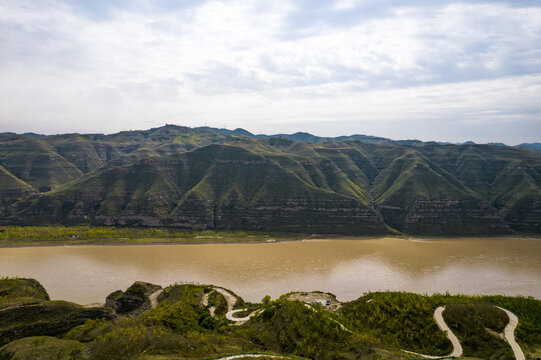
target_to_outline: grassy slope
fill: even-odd
[[[126,317],[113,320],[90,320],[79,326],[72,325],[72,329],[59,342],[52,338],[28,338],[22,341],[13,342],[0,350],[0,356],[10,353],[19,355],[34,351],[40,355],[47,355],[53,349],[81,349],[89,359],[167,359],[175,355],[182,358],[199,359],[228,354],[252,352],[286,354],[315,359],[356,359],[360,356],[369,359],[403,359],[405,354],[400,354],[400,349],[444,354],[450,350],[450,345],[433,320],[432,313],[437,306],[447,305],[448,309],[444,315],[451,325],[456,327],[465,346],[466,356],[477,356],[483,358],[496,358],[506,353],[505,343],[489,349],[479,338],[492,341],[484,327],[500,332],[506,321],[500,312],[487,304],[503,306],[516,313],[520,320],[516,335],[522,346],[534,348],[541,345],[541,302],[530,298],[496,296],[478,297],[442,295],[426,296],[407,293],[369,293],[353,302],[345,303],[338,313],[329,313],[317,306],[311,309],[299,302],[286,301],[282,297],[267,304],[253,304],[265,310],[243,326],[232,326],[226,321],[221,310],[217,318],[211,318],[208,308],[199,305],[208,285],[170,285],[159,298],[159,306],[136,317]],[[345,332],[336,321],[346,325],[354,333]],[[16,297],[12,301],[27,301]],[[216,298],[217,306],[223,299]]]
[[[56,152],[54,148],[44,139],[23,136],[0,142],[0,164],[2,165],[18,178],[37,188],[53,188],[57,186],[79,177],[83,174],[78,168]]]
[[[9,216],[4,213],[9,205],[26,197],[38,191],[30,185],[19,179],[6,169],[0,165],[0,218]]]
[[[19,203],[11,209],[16,219],[49,222],[53,219],[80,223],[85,217],[100,223],[121,223],[137,225],[165,225],[169,223],[190,227],[209,227],[244,228],[255,225],[240,219],[244,216],[239,210],[272,199],[298,198],[309,202],[322,201],[327,204],[348,199],[365,211],[377,210],[391,227],[413,233],[502,233],[506,231],[503,217],[513,230],[541,232],[541,156],[533,152],[512,148],[478,145],[455,145],[398,146],[364,143],[352,141],[318,144],[297,142],[278,138],[262,140],[230,137],[210,131],[168,126],[144,131],[123,132],[111,135],[62,135],[39,139],[22,136],[2,137],[0,144],[0,162],[18,178],[34,186],[55,189],[41,198]],[[411,223],[413,218],[428,224],[427,228]],[[428,217],[431,213],[440,218],[431,225]],[[432,205],[421,205],[427,201],[441,201]],[[375,213],[374,222],[381,216]]]
[[[19,279],[1,278],[0,283],[0,344],[5,344],[20,338],[42,335],[54,336],[62,334],[74,327],[83,324],[86,320],[96,318],[113,318],[110,309],[100,308],[86,308],[77,304],[59,300],[51,301],[45,289],[36,281],[32,279]]]
[[[457,336],[461,342],[465,355],[469,356],[473,356],[485,359],[507,359],[512,360],[514,357],[511,347],[504,340],[497,337],[494,333],[502,333],[508,321],[507,315],[501,310],[491,305],[483,304],[454,303],[447,306],[443,314],[445,321]],[[493,333],[489,332],[490,329]]]

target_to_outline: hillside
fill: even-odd
[[[541,302],[533,298],[496,296],[424,295],[400,292],[367,293],[353,301],[340,303],[334,295],[316,291],[311,293],[287,293],[272,301],[268,295],[259,303],[248,303],[231,291],[214,285],[176,284],[164,287],[137,281],[125,291],[117,290],[107,296],[105,307],[86,307],[63,301],[50,301],[44,288],[36,280],[2,278],[0,282],[0,338],[0,359],[7,359],[203,359],[228,359],[230,354],[269,354],[265,357],[243,355],[238,358],[318,359],[372,359],[405,360],[412,357],[411,352],[445,356],[455,349],[445,332],[441,331],[434,316],[438,307],[446,306],[443,319],[459,337],[465,359],[515,359],[513,351],[500,334],[510,321],[507,315],[495,306],[511,310],[518,318],[518,326],[512,331],[528,360],[539,356]],[[311,296],[330,299],[332,306],[309,303]],[[242,312],[251,314],[243,319],[234,315]]]
[[[495,145],[449,145],[403,142],[358,135],[326,142],[307,133],[297,141],[280,136],[257,136],[240,129],[232,131],[208,128],[190,128],[168,125],[144,131],[131,131],[108,135],[95,134],[87,135],[71,134],[40,137],[10,134],[0,135],[0,220],[5,224],[78,224],[175,227],[193,229],[222,229],[354,234],[383,234],[397,232],[421,235],[440,235],[530,233],[541,233],[541,155],[531,150]]]

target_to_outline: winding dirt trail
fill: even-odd
[[[223,295],[227,303],[228,308],[226,315],[226,319],[235,322],[235,325],[241,325],[257,314],[262,311],[262,309],[254,311],[245,317],[239,318],[232,316],[238,312],[245,311],[248,309],[240,309],[232,310],[237,301],[237,297],[226,290],[218,287],[214,287],[213,290]],[[203,307],[208,305],[208,299],[212,291],[203,296],[202,302]],[[213,317],[215,313],[215,306],[208,309]]]
[[[150,302],[150,308],[152,309],[156,308],[157,304],[158,304],[157,299],[159,295],[163,292],[163,289],[160,289],[152,293],[148,296],[148,298]]]
[[[517,316],[505,308],[494,306],[497,308],[505,312],[509,318],[509,322],[504,330],[503,337],[508,342],[512,349],[516,360],[526,360],[522,350],[516,341],[514,333],[519,321]],[[463,350],[458,339],[450,329],[445,322],[442,315],[445,308],[444,306],[437,308],[434,313],[434,318],[436,321],[438,326],[441,330],[446,332],[449,339],[453,345],[453,352],[445,357],[458,357],[462,356]],[[421,354],[404,350],[404,352],[417,355],[429,359],[437,359],[442,357]],[[496,336],[501,335],[496,333]]]
[[[402,351],[429,359],[439,359],[443,357],[459,357],[463,355],[463,350],[461,345],[458,339],[448,326],[442,316],[445,306],[439,306],[434,312],[434,318],[440,330],[444,331],[451,342],[453,346],[453,350],[450,354],[442,356],[435,356],[422,354],[409,351],[403,349]]]
[[[447,336],[453,345],[453,349],[452,353],[447,356],[452,357],[459,357],[463,355],[463,350],[461,344],[456,336],[448,326],[442,316],[445,306],[440,306],[435,310],[434,314],[434,318],[439,328],[443,331],[447,333]]]
[[[244,358],[249,357],[253,357],[251,358],[258,357],[262,357],[278,359],[287,359],[291,360],[291,356],[274,355],[264,354],[240,354],[236,355],[231,355],[219,358],[215,358],[215,360],[227,360]]]
[[[504,330],[504,336],[506,340],[510,345],[512,349],[517,360],[526,360],[522,350],[519,345],[516,341],[514,334],[516,328],[518,324],[518,317],[514,314],[508,310],[504,308],[495,306],[500,309],[506,313],[509,319],[509,323],[507,325]]]
[[[223,295],[228,305],[228,313],[232,311],[234,306],[237,301],[237,297],[232,294],[223,288],[216,287],[213,289]]]
[[[226,314],[226,318],[231,321],[233,321],[240,325],[249,320],[254,316],[259,313],[263,311],[263,309],[256,310],[246,316],[241,318],[235,317],[233,315],[238,312],[246,311],[247,309],[246,307],[245,309],[241,309],[233,310],[229,312]]]

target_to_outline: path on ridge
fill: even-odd
[[[525,360],[525,357],[519,345],[516,341],[514,334],[516,328],[518,324],[518,317],[514,314],[508,310],[504,308],[496,306],[498,308],[502,310],[506,313],[509,318],[509,322],[504,330],[504,336],[506,340],[510,345],[512,349],[517,360]]]

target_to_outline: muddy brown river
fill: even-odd
[[[443,292],[473,294],[529,295],[541,299],[541,239],[527,238],[471,238],[426,240],[386,238],[373,239],[341,239],[255,244],[160,245],[122,246],[68,246],[0,248],[0,276],[32,277],[40,281],[47,289],[52,299],[64,299],[84,304],[104,301],[106,295],[117,289],[125,289],[135,281],[140,280],[162,285],[189,282],[220,285],[231,289],[248,301],[258,301],[267,294],[275,297],[293,290],[319,290],[332,292],[342,301],[357,299],[363,292],[385,290],[402,290],[420,293]]]

